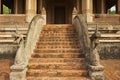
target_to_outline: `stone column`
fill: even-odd
[[[1,0],[0,1],[0,14],[2,14],[2,4]]]
[[[80,0],[75,1],[77,2],[77,10],[79,14],[80,11]]]
[[[26,20],[27,22],[31,22],[32,18],[36,15],[36,11],[37,5],[36,6],[37,1],[35,0],[26,0]]]
[[[42,14],[43,3],[43,2],[44,1],[40,0],[40,10]]]
[[[42,8],[42,0],[37,0],[37,11],[38,9],[37,13],[40,14],[41,14]]]
[[[93,3],[92,5],[93,1],[94,0],[83,0],[82,3],[82,13],[85,14],[86,20],[88,22],[93,22],[93,15],[92,17],[93,11]]]
[[[105,5],[104,0],[101,0],[101,13],[104,14],[105,12]]]
[[[118,0],[117,4],[117,8],[118,10],[117,9],[119,15],[120,13],[120,0]]]
[[[14,0],[14,13],[17,14],[18,14],[18,0]]]

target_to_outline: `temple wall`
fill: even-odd
[[[120,15],[110,15],[102,14],[104,15],[97,14],[95,15],[93,15],[93,22],[96,23],[94,22],[101,23],[118,23],[119,25],[120,21]]]
[[[0,44],[0,59],[15,59],[15,56],[18,49],[18,45],[10,44]]]
[[[0,59],[5,58],[10,59],[8,58],[13,59],[14,59],[16,54],[16,52],[19,46],[15,41],[15,36],[13,36],[17,33],[15,33],[17,29],[18,34],[22,34],[22,35],[26,36],[28,29],[28,27],[29,23],[25,23],[21,22],[22,23],[18,22],[20,23],[16,22],[8,22],[10,23],[6,22],[8,23],[5,22],[4,23],[0,23]]]
[[[23,14],[22,16],[22,14],[20,15],[21,14],[17,15],[10,14],[8,15],[0,15],[0,22],[26,22],[26,15]]]
[[[120,43],[101,43],[98,47],[98,49],[101,59],[120,59]]]

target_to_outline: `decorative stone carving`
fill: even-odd
[[[100,60],[99,54],[97,50],[97,45],[98,47],[99,42],[98,38],[101,36],[100,32],[98,30],[98,25],[97,24],[96,29],[95,33],[91,36],[90,40],[91,38],[91,48],[92,48],[90,52],[91,52],[89,55],[89,59],[90,63],[88,67],[89,69],[89,74],[92,80],[105,80],[104,77],[103,72],[104,68],[101,64],[100,66],[100,62],[99,58]]]
[[[13,35],[17,38],[15,39],[19,45],[19,48],[16,54],[14,65],[11,66],[10,80],[25,80],[27,68],[28,63],[29,59],[30,55],[31,57],[32,51],[33,51],[35,46],[33,45],[35,45],[37,40],[38,40],[39,36],[38,35],[40,34],[42,26],[43,26],[44,21],[43,17],[40,16],[42,15],[36,15],[33,19],[29,27],[29,30],[28,30],[26,42],[25,43],[24,36],[20,34],[16,31],[17,32]]]
[[[16,43],[20,45],[23,40],[24,43],[25,39],[25,36],[24,35],[19,33],[18,30],[17,26],[16,29],[15,33],[11,36],[15,37],[15,42],[13,43]]]
[[[96,25],[96,30],[94,34],[92,35],[90,39],[89,38],[88,34],[87,25],[84,19],[83,15],[78,15],[74,18],[73,23],[74,27],[76,27],[76,31],[77,31],[81,41],[82,41],[83,45],[82,43],[83,49],[84,51],[83,52],[85,55],[87,63],[89,74],[89,75],[91,79],[92,80],[105,80],[104,77],[105,79],[103,72],[104,68],[101,64],[100,66],[99,58],[100,60],[99,55],[99,54],[97,50],[97,45],[98,47],[99,42],[98,38],[100,37],[100,31],[99,33],[98,28]]]
[[[94,34],[92,35],[90,39],[91,39],[91,46],[92,50],[89,52],[91,52],[89,56],[90,56],[90,64],[94,66],[100,65],[99,60],[100,56],[99,58],[99,54],[96,48],[98,46],[99,42],[98,38],[101,36],[100,32],[98,32],[98,27],[96,25],[96,30]]]
[[[10,74],[10,80],[23,80],[26,74],[26,59],[25,61],[26,57],[25,59],[26,55],[27,54],[21,54],[24,53],[25,46],[25,42],[24,35],[23,35],[19,33],[18,34],[18,30],[16,27],[16,30],[15,34],[12,35],[15,37],[15,44],[16,42],[19,46],[19,48],[16,54],[14,65],[12,66],[11,67],[12,72]]]

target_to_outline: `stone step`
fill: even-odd
[[[2,31],[4,32],[0,32],[0,35],[11,35],[15,34],[15,31],[10,32],[8,31]],[[27,33],[28,32],[22,31],[21,32],[19,31],[17,32],[20,34],[26,35]]]
[[[78,44],[78,42],[80,46],[80,42],[78,41],[39,41],[36,43],[40,44],[38,43],[50,43],[54,44],[52,43],[57,44],[55,43],[60,44],[65,44],[63,45],[70,44]],[[49,40],[50,40],[50,39],[49,38]]]
[[[60,63],[66,62],[66,63],[70,62],[74,62],[83,63],[85,62],[85,58],[34,58],[34,57],[30,59],[29,63],[37,63],[35,62],[40,63],[40,62],[45,63],[49,63],[54,62],[52,63],[56,62],[58,63],[62,62]]]
[[[40,34],[41,36],[44,35],[53,35],[64,36],[67,35],[65,36],[77,35],[77,33],[54,33],[48,34],[50,33],[43,33],[45,34]]]
[[[74,27],[63,27],[65,28],[61,27],[60,28],[52,27],[51,28],[45,27],[47,28],[43,27],[42,30],[45,31],[49,30],[50,31],[54,31],[58,30],[56,31],[67,30],[75,30]]]
[[[50,26],[43,26],[44,29],[58,29],[58,28],[62,29],[71,28],[75,28],[73,27],[72,26],[72,25],[67,26],[63,25],[64,26],[58,25],[60,26],[56,25],[57,26],[51,25],[52,26],[48,25]]]
[[[45,42],[50,41],[48,42],[55,41],[61,41],[66,42],[64,41],[69,42],[74,42],[72,41],[78,42],[80,40],[76,39],[41,39],[38,41],[43,41],[41,42],[47,41]]]
[[[56,44],[54,43],[58,44],[56,43],[61,44],[74,44],[72,43],[77,44],[81,45],[80,44],[80,42],[78,41],[40,41],[37,43],[49,43],[47,44],[52,43]]]
[[[82,50],[78,49],[35,49],[34,52],[37,53],[81,53]]]
[[[61,46],[65,46],[64,45],[68,47],[79,46],[80,46],[80,42],[74,42],[76,41],[72,42],[69,41],[67,42],[68,41],[64,42],[60,41],[62,42],[58,41],[52,41],[54,42],[50,41],[52,42],[48,41],[39,41],[38,43],[37,41],[37,46],[44,46],[44,45],[48,46],[46,45],[51,46],[59,46],[57,47]]]
[[[55,33],[76,33],[76,31],[71,29],[72,30],[53,30],[55,31],[51,30],[52,31],[48,30],[42,30],[41,32],[42,34],[46,33],[50,34]]]
[[[34,55],[33,53],[31,57],[34,58],[83,58],[85,56],[83,54],[77,53],[63,53],[65,54],[61,53],[34,53]]]
[[[78,35],[75,31],[69,32],[71,31],[67,31],[61,32],[62,31],[56,32],[51,32],[45,31],[41,31],[40,35],[44,35],[44,34],[48,35],[52,34],[50,35],[57,35],[64,34],[64,35],[69,34],[70,35],[74,34]],[[61,35],[61,36],[62,36],[62,35]]]
[[[63,27],[59,26],[59,27],[54,26],[48,27],[49,26],[45,26],[42,28],[46,30],[47,29],[56,29],[54,30],[58,29],[56,30],[63,29],[74,29],[74,27],[68,26]]]
[[[34,70],[39,69],[43,69],[41,70],[47,69],[51,69],[64,70],[86,70],[87,68],[85,64],[85,63],[71,62],[66,62],[68,63],[63,62],[65,63],[61,62],[57,63],[59,62],[53,62],[49,63],[51,62],[47,63],[39,62],[36,61],[35,63],[29,63],[28,68],[32,69],[36,69]]]
[[[71,25],[47,25],[45,26],[44,26],[39,37],[38,43],[37,41],[34,51],[34,52],[31,56],[28,67],[27,76],[26,80],[61,80],[90,80],[86,77],[88,76],[88,72],[87,67],[85,61],[85,57],[83,54],[79,54],[83,52],[82,45],[81,47],[81,42],[79,41],[78,36],[73,26]]]
[[[27,76],[36,77],[41,77],[39,76],[44,77],[48,77],[46,76],[53,77],[86,77],[88,74],[87,75],[88,71],[86,70],[58,70],[52,69],[54,70],[49,69],[43,70],[37,70],[31,69],[27,71]]]
[[[13,23],[9,22],[2,22],[1,21],[0,26],[4,28],[6,27],[11,28],[11,27],[15,28],[18,27],[16,28],[25,27],[29,27],[29,23],[19,22],[20,23],[14,22],[16,23],[12,22]]]
[[[50,27],[52,28],[46,27],[44,27],[41,29],[47,31],[45,30],[54,31],[59,30],[57,31],[64,30],[76,30],[72,27],[63,27],[65,28],[61,27],[58,28],[54,27]]]
[[[4,30],[9,31],[9,30],[14,31],[12,30],[16,31],[16,28],[10,27],[12,28],[8,27],[9,28],[6,27],[2,28],[4,27],[0,27],[0,31]],[[27,27],[20,27],[22,28],[18,28],[18,32],[19,30],[26,31],[29,29]]]
[[[65,26],[67,25],[54,25],[52,24],[51,26],[49,25],[50,26],[46,25],[42,27],[45,28],[51,28],[49,29],[56,28],[56,29],[60,28],[64,29],[69,28],[75,28],[71,25],[67,26],[69,25]]]
[[[44,39],[40,38],[38,42],[64,42],[66,43],[70,42],[68,43],[72,42],[76,42],[80,43],[81,42],[77,39]]]
[[[26,80],[91,80],[89,78],[83,77],[27,77]]]
[[[49,34],[47,35],[40,35],[40,39],[42,37],[59,37],[57,36],[62,37],[69,37],[67,38],[72,37],[77,37],[79,35],[55,35]]]
[[[72,27],[72,25],[70,24],[48,24],[43,27]]]
[[[50,45],[39,45],[35,47],[37,48],[35,49],[54,49],[52,48],[57,49],[80,49],[81,48],[80,45],[74,46],[70,46],[64,45],[66,46],[62,45],[54,45],[56,46]]]
[[[57,40],[55,39],[60,40],[78,40],[78,37],[68,37],[70,38],[66,37],[44,37],[46,38],[40,37],[39,40],[42,40],[40,39],[45,40],[55,40],[53,39]]]
[[[52,37],[46,36],[42,36],[44,37],[39,37],[39,39],[43,38],[44,39],[49,39],[47,38],[52,39],[52,38],[57,39],[69,39],[73,38],[74,40],[74,38],[78,39],[78,37],[76,36],[71,37],[73,36],[66,37],[68,36],[64,37],[60,36],[54,37],[53,35]]]
[[[35,44],[40,45],[53,45],[54,46],[58,45],[62,46],[62,45],[75,46],[76,44],[76,46],[81,44],[77,42],[66,42],[68,43],[64,42],[38,42]]]

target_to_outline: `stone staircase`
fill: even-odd
[[[82,53],[82,48],[76,32],[73,26],[69,24],[62,25],[58,25],[52,24],[50,25],[46,25],[44,26],[40,35],[39,41],[36,44],[36,46],[34,52],[31,57],[29,61],[28,69],[27,74],[26,80],[89,80],[88,76],[88,72],[87,67],[85,63],[85,57]]]

